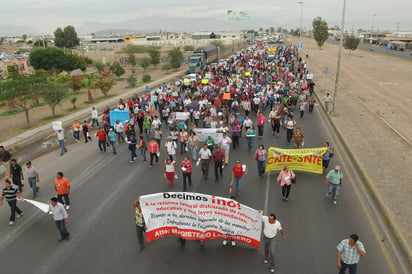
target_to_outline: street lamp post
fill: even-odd
[[[342,18],[342,20],[340,32],[340,38],[339,49],[337,67],[335,83],[335,86],[333,100],[333,107],[332,112],[335,113],[336,113],[336,102],[338,89],[339,79],[340,70],[341,58],[342,49],[343,43],[344,23],[346,8],[346,0],[344,0]]]
[[[298,4],[302,5],[301,6],[300,22],[300,28],[299,37],[300,41],[302,37],[302,26],[303,10],[303,3],[304,3],[303,1],[299,1]]]
[[[372,25],[371,30],[371,35],[370,44],[374,43],[373,42],[373,37],[374,27],[376,14],[374,14],[373,17]]]

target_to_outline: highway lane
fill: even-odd
[[[45,202],[54,195],[53,180],[57,171],[62,171],[72,184],[70,214],[68,228],[72,236],[69,242],[57,243],[59,236],[51,217],[43,214],[26,204],[18,204],[26,213],[12,228],[7,225],[9,210],[6,204],[0,212],[0,249],[2,256],[0,264],[3,273],[109,273],[268,273],[268,266],[263,264],[263,246],[256,250],[240,243],[236,248],[222,246],[220,239],[206,242],[206,251],[200,251],[198,242],[188,241],[185,250],[181,250],[175,236],[148,243],[142,252],[138,249],[134,223],[134,211],[131,205],[137,195],[173,190],[182,191],[181,175],[176,185],[171,189],[161,173],[164,156],[163,150],[160,165],[150,169],[139,160],[133,164],[129,164],[129,152],[125,144],[119,144],[119,154],[112,155],[110,146],[105,154],[98,151],[97,141],[87,144],[82,143],[70,145],[68,153],[61,158],[56,151],[34,160],[33,164],[41,173],[41,190],[38,200]],[[336,244],[352,233],[358,233],[367,250],[367,256],[361,260],[358,273],[403,273],[398,268],[391,269],[392,259],[397,264],[394,258],[387,258],[383,250],[389,247],[373,234],[378,224],[368,222],[369,209],[365,210],[354,190],[360,182],[350,180],[349,171],[344,169],[345,181],[339,200],[339,205],[335,206],[325,196],[324,176],[298,172],[298,183],[293,186],[289,203],[281,202],[280,186],[274,184],[277,174],[270,174],[259,180],[252,153],[248,153],[246,141],[241,139],[241,149],[231,150],[230,163],[238,159],[247,164],[249,173],[244,182],[240,202],[257,209],[267,209],[266,213],[275,212],[286,233],[286,240],[279,239],[276,253],[277,273],[336,273]],[[316,109],[314,114],[305,113],[305,120],[296,119],[304,134],[306,147],[321,146],[331,135],[321,121],[319,113]],[[193,177],[193,185],[188,191],[227,196],[230,179],[229,169],[225,168],[223,181],[214,182],[211,172],[208,180],[201,179],[198,166]],[[282,130],[280,139],[271,136],[270,126],[266,126],[263,144],[267,146],[292,147],[286,144],[286,131]],[[338,151],[330,166],[338,165],[351,166],[342,159],[343,151]],[[30,190],[27,186],[23,196],[29,198]],[[260,143],[257,138],[255,148]]]

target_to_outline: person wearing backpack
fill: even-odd
[[[325,173],[329,165],[330,160],[334,155],[334,149],[329,144],[329,142],[324,142],[324,147],[328,148],[326,149],[328,150],[324,153],[322,162],[323,170],[323,174]]]

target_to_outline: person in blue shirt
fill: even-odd
[[[108,138],[110,143],[112,147],[113,153],[113,154],[117,154],[116,149],[116,134],[113,130],[113,128],[111,128],[109,129]]]

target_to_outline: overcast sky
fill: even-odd
[[[201,0],[152,0],[148,1],[138,0],[60,0],[53,1],[47,0],[15,0],[2,2],[2,14],[0,18],[0,25],[10,24],[30,26],[42,32],[51,33],[59,26],[73,25],[77,28],[87,22],[109,23],[141,18],[148,16],[165,16],[191,18],[213,17],[226,20],[227,9],[247,11],[250,15],[250,19],[240,22],[241,28],[245,28],[259,17],[270,20],[275,28],[282,26],[288,29],[300,27],[300,5],[297,0]],[[412,0],[347,0],[345,29],[357,28],[370,29],[375,18],[374,30],[395,30],[400,22],[400,31],[412,31]],[[307,29],[311,29],[311,23],[314,17],[320,16],[327,21],[329,26],[340,25],[343,6],[343,0],[304,0],[303,9],[303,26]],[[271,26],[261,26],[266,28]]]

